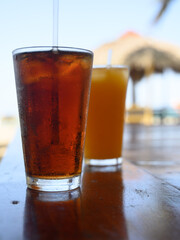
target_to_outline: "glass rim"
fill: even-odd
[[[75,52],[84,53],[88,53],[92,55],[93,57],[93,51],[92,51],[88,49],[81,48],[75,47],[56,46],[28,46],[30,47],[25,47],[17,48],[12,51],[13,56],[17,54],[23,53],[38,52],[45,52],[53,50],[56,51],[60,51],[64,50],[62,51],[72,52],[77,53]]]
[[[121,64],[123,65],[119,64],[120,65],[116,64],[111,64],[105,65],[106,64],[102,65],[93,65],[93,69],[102,69],[107,68],[105,69],[112,68],[116,68],[125,69],[129,70],[130,69],[128,65],[125,65]]]

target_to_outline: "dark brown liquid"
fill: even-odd
[[[14,55],[14,62],[20,121],[24,155],[27,176],[46,178],[59,178],[76,175],[80,174],[83,154],[85,131],[87,116],[92,60],[92,55],[88,53],[59,51],[45,51],[41,52],[35,52],[21,53]]]

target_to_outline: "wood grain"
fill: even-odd
[[[175,128],[167,129],[167,135],[158,128],[144,129],[140,127],[133,129],[131,127],[125,131],[124,148],[124,153],[125,159],[121,167],[94,167],[84,166],[82,180],[81,188],[71,192],[57,193],[45,193],[26,189],[24,170],[21,146],[19,133],[10,146],[0,165],[0,240],[20,239],[90,239],[97,240],[105,239],[162,240],[175,240],[179,239],[180,233],[180,202],[179,175],[179,145],[177,132],[179,128]],[[155,161],[158,159],[159,164],[148,164],[150,160]],[[162,164],[167,161],[172,164]],[[138,161],[147,161],[147,164]],[[163,159],[166,154],[167,159]],[[131,135],[134,130],[134,136]]]

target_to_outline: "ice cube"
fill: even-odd
[[[47,78],[52,76],[53,68],[52,69],[52,64],[48,61],[42,61],[34,59],[33,61],[29,61],[25,60],[26,61],[22,62],[22,66],[20,67],[21,71],[21,73],[20,74],[22,79],[25,84],[35,83],[36,82],[43,78]]]

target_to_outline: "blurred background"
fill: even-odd
[[[89,49],[95,52],[94,64],[102,64],[106,63],[108,49],[112,49],[112,63],[119,64],[129,64],[131,72],[128,89],[126,106],[127,110],[126,119],[126,123],[131,124],[158,125],[163,124],[167,125],[180,124],[179,112],[180,110],[180,96],[179,92],[180,86],[180,32],[178,29],[180,6],[180,1],[176,0],[105,0],[101,1],[93,0],[89,1],[79,0],[59,0],[59,45],[66,46],[85,48]],[[1,48],[0,61],[0,147],[0,151],[5,151],[2,149],[13,135],[16,128],[18,115],[14,75],[12,57],[12,52],[15,48],[30,46],[51,46],[53,41],[53,0],[33,0],[29,1],[19,0],[13,1],[8,0],[4,1],[0,1],[0,30],[1,34],[0,43]]]

